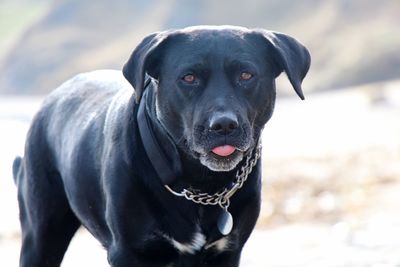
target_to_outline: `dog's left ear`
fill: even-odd
[[[310,54],[306,48],[294,38],[284,34],[265,30],[256,30],[256,33],[261,34],[267,42],[268,46],[272,49],[274,62],[277,67],[276,78],[283,70],[287,75],[289,80],[297,94],[304,101],[304,95],[301,86],[301,84],[309,69],[311,62]]]
[[[155,78],[155,74],[157,70],[158,63],[157,58],[157,51],[160,50],[162,45],[165,41],[171,34],[170,30],[165,32],[158,32],[151,34],[144,38],[140,44],[135,48],[131,55],[129,59],[125,64],[122,71],[124,76],[130,83],[134,87],[135,91],[136,102],[139,102],[144,90],[146,73]]]

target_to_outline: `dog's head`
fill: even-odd
[[[255,146],[263,127],[272,115],[275,99],[275,79],[281,72],[285,72],[299,97],[304,100],[301,83],[310,66],[310,56],[306,48],[293,38],[283,34],[264,30],[252,30],[240,27],[226,26],[210,27],[202,26],[151,34],[145,38],[134,51],[123,69],[123,74],[135,89],[136,99],[139,102],[144,89],[144,82],[146,75],[153,78],[158,86],[156,93],[156,108],[157,118],[179,147],[213,171],[230,171],[242,160],[243,156]]]

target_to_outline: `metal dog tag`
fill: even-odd
[[[223,209],[218,219],[217,224],[218,229],[223,236],[228,235],[231,231],[233,227],[233,220],[232,216],[228,210],[227,209]]]

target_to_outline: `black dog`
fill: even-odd
[[[79,75],[63,84],[48,97],[34,119],[27,137],[25,156],[14,161],[13,171],[18,188],[22,234],[22,245],[20,263],[21,267],[59,266],[70,240],[81,224],[88,229],[101,243],[107,251],[109,264],[114,267],[143,266],[238,266],[242,249],[256,222],[260,208],[261,169],[259,140],[262,129],[272,115],[275,99],[275,79],[282,71],[286,73],[297,94],[303,99],[301,83],[309,68],[310,58],[308,51],[293,38],[280,33],[229,26],[219,27],[195,27],[152,34],[145,38],[135,50],[123,69],[123,75],[118,71],[99,71]]]

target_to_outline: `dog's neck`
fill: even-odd
[[[202,165],[199,160],[194,158],[173,142],[167,131],[159,121],[156,114],[155,91],[154,84],[150,82],[141,100],[138,115],[138,121],[141,138],[148,156],[153,166],[164,185],[170,185],[177,189],[190,188],[197,189],[206,192],[215,192],[229,185],[235,178],[236,168],[228,172],[215,172]]]

